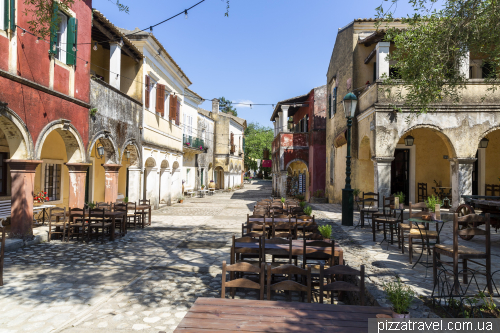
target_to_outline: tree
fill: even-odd
[[[262,126],[257,123],[250,123],[245,130],[245,143],[244,152],[245,150],[244,160],[245,168],[255,170],[261,165],[257,165],[256,160],[263,159],[263,151],[267,148],[270,152],[271,150],[274,137],[273,131],[270,127],[266,127]]]
[[[52,31],[58,31],[59,22],[59,17],[57,16],[54,7],[60,10],[67,11],[77,1],[83,1],[81,0],[24,0],[25,7],[24,15],[30,17],[30,20],[28,21],[29,29],[35,35],[44,39],[50,35]],[[108,0],[116,5],[119,11],[129,13],[129,7],[121,4],[119,0],[114,1],[112,0]],[[57,7],[55,4],[57,1]]]
[[[219,98],[219,110],[220,112],[234,114],[232,115],[237,116],[237,110],[232,106],[232,102],[228,100],[227,101],[224,97],[220,97],[222,98]]]
[[[438,0],[408,0],[414,9],[414,14],[402,19],[402,23],[407,24],[404,29],[391,28],[385,23],[394,21],[392,7],[402,0],[392,0],[392,6],[385,12],[383,6],[377,7],[378,27],[386,30],[385,40],[394,42],[396,48],[389,56],[389,60],[394,61],[394,69],[398,76],[386,78],[386,84],[396,84],[399,88],[391,95],[396,101],[395,108],[401,110],[396,104],[404,105],[414,112],[423,113],[434,110],[434,104],[446,101],[457,103],[461,100],[461,90],[465,89],[467,80],[460,68],[462,61],[471,54],[482,58],[485,70],[489,73],[486,79],[491,85],[487,93],[492,93],[498,88],[500,69],[500,45],[499,41],[500,31],[500,0],[446,0],[439,9],[432,8]]]

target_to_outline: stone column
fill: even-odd
[[[129,183],[127,184],[128,188],[128,194],[129,202],[134,202],[139,203],[139,202],[141,195],[141,176],[142,172],[140,168],[130,167],[128,168],[129,174]]]
[[[86,163],[65,163],[69,171],[69,201],[68,206],[71,208],[83,208],[86,200],[85,196],[86,176],[88,167],[92,164]]]
[[[145,199],[150,199],[151,205],[154,210],[158,208],[159,187],[158,176],[158,169],[154,167],[146,167],[145,171],[146,177],[145,185],[146,187],[146,195]]]
[[[375,185],[374,192],[379,192],[379,202],[381,202],[383,196],[389,197],[391,193],[391,164],[395,157],[373,157],[372,160],[374,163],[374,187]]]
[[[32,235],[33,212],[35,171],[37,166],[43,162],[40,160],[21,160],[9,159],[5,161],[9,165],[11,174],[11,232],[13,237],[20,238]]]
[[[281,179],[280,186],[280,196],[282,197],[286,197],[286,190],[287,176],[287,172],[285,171],[281,171],[280,176],[280,181]]]
[[[118,43],[114,42],[110,44],[110,66],[109,81],[110,85],[119,90],[120,86],[121,76],[120,78],[121,70],[121,47]]]
[[[229,189],[227,188],[231,187],[230,180],[230,172],[224,172],[224,185],[223,183],[224,189]]]
[[[460,74],[466,78],[467,79],[471,78],[470,77],[470,53],[471,52],[467,51],[464,57],[460,59],[459,68]]]
[[[380,79],[384,73],[388,76],[387,77],[389,76],[389,59],[386,58],[389,54],[390,42],[379,42],[376,46],[376,79]]]
[[[278,111],[278,118],[277,133],[283,132],[282,124],[283,122],[283,114],[281,110],[279,113]]]
[[[160,171],[160,196],[159,200],[161,204],[162,201],[168,205],[171,205],[171,196],[169,196],[170,192],[170,179],[171,169],[169,168],[161,168]]]
[[[105,202],[109,202],[112,203],[116,202],[117,197],[118,193],[118,177],[119,169],[123,166],[118,164],[101,164],[105,170]]]
[[[282,120],[283,124],[282,125],[283,127],[281,131],[284,132],[289,132],[288,127],[288,110],[290,106],[288,105],[283,105],[281,106],[282,112]]]
[[[472,176],[473,164],[477,158],[454,158],[450,159],[452,176],[451,174],[452,184],[452,196],[451,211],[455,211],[461,203],[465,201],[460,197],[463,195],[472,195]]]

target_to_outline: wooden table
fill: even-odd
[[[221,331],[244,332],[322,332],[349,333],[368,332],[368,318],[375,318],[379,314],[391,316],[392,312],[389,308],[366,306],[338,305],[275,301],[245,300],[237,299],[203,298],[199,297],[174,332],[217,332]]]
[[[122,218],[122,225],[121,232],[120,236],[123,236],[125,233],[127,213],[126,211],[105,211],[104,216],[112,219],[111,234],[111,240],[114,241],[115,239],[115,224],[116,218],[121,216]],[[77,213],[72,213],[69,217],[70,220],[76,217],[81,219],[84,215],[80,212]],[[102,217],[102,214],[93,214],[89,217]],[[88,217],[88,212],[87,210],[85,216]]]
[[[41,210],[42,216],[42,227],[45,223],[45,216],[47,216],[50,218],[46,211],[48,208],[52,208],[57,206],[55,205],[46,204],[44,205],[33,206],[33,211],[34,215],[37,214],[39,214]]]
[[[136,211],[138,210],[142,211],[142,227],[145,228],[144,213],[144,212],[147,208],[148,212],[148,225],[151,225],[151,205],[137,205],[136,207]]]
[[[292,255],[296,255],[303,256],[303,240],[292,240]],[[322,252],[323,253],[331,254],[331,248],[319,247],[315,247],[307,246],[306,249],[307,254]],[[246,243],[236,242],[235,245],[236,248],[246,248],[255,249],[255,253],[259,253],[259,243]],[[343,265],[343,249],[339,246],[335,244],[334,252],[334,256],[339,258],[339,265]],[[270,250],[275,249],[279,249],[288,250],[288,244],[273,244],[265,243],[265,248]]]

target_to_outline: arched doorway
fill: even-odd
[[[182,192],[182,186],[181,171],[180,166],[178,161],[174,161],[172,165],[171,178],[171,200],[174,201],[180,197],[183,193]]]
[[[221,166],[217,166],[214,171],[215,180],[214,178],[214,180],[216,184],[216,189],[223,189],[225,188],[224,181],[224,170]]]
[[[300,159],[294,159],[288,163],[286,167],[287,173],[287,178],[285,186],[286,192],[286,197],[292,197],[296,195],[301,194],[305,196],[306,200],[309,200],[309,179],[308,166],[306,162]]]
[[[476,160],[473,165],[472,178],[472,195],[500,196],[500,186],[499,182],[500,168],[500,163],[498,163],[500,155],[500,128],[497,127],[490,130],[483,134],[479,137],[478,148],[476,155]]]
[[[120,201],[127,196],[129,202],[134,202],[138,203],[140,198],[140,180],[141,168],[140,170],[141,160],[140,151],[134,141],[126,141],[122,151],[120,163],[121,167],[119,170],[118,179],[118,201]]]
[[[151,204],[154,209],[158,209],[159,189],[159,183],[156,160],[152,157],[148,157],[145,162],[144,181],[145,186],[144,189],[144,199],[149,199]]]

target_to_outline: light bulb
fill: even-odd
[[[116,79],[120,78],[119,77],[119,74],[116,74]]]
[[[76,48],[74,45],[72,48],[73,53],[74,52],[76,52]]]
[[[41,38],[37,37],[36,41],[37,45],[39,43],[39,39]]]
[[[26,32],[25,28],[24,30],[23,28],[22,31],[21,36],[24,36]]]
[[[88,64],[88,61],[86,61],[85,66],[86,68]]]
[[[185,12],[185,19],[188,19],[188,13],[186,9]]]
[[[54,42],[52,49],[54,51],[56,51],[56,45]]]
[[[250,104],[250,108],[252,109],[252,104]]]
[[[121,38],[119,44],[121,48],[124,44],[123,38]]]
[[[151,25],[150,27],[150,31],[152,34],[153,30],[153,27]]]
[[[96,51],[97,51],[98,47],[97,48],[97,43],[96,41],[93,47],[93,50]]]

